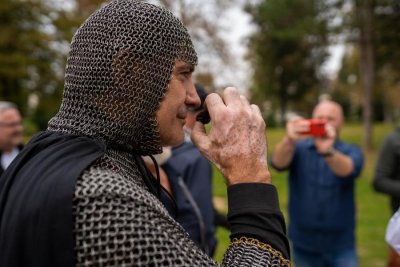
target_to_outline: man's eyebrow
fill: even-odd
[[[195,66],[193,64],[189,63],[184,63],[182,64],[176,65],[175,67],[175,71],[179,71],[177,72],[184,71],[188,71],[193,72],[195,70]]]

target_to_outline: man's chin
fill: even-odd
[[[179,136],[175,136],[174,138],[169,138],[171,139],[164,141],[166,142],[162,142],[162,146],[164,147],[169,146],[174,147],[179,145],[183,143],[184,141],[184,135],[183,130]]]
[[[182,134],[181,138],[178,139],[174,142],[175,143],[169,146],[174,146],[172,147],[180,145],[184,142],[184,135]]]

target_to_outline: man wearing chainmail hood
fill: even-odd
[[[163,146],[172,146],[183,142],[183,128],[187,110],[199,106],[199,101],[191,76],[198,59],[186,29],[169,11],[140,1],[125,0],[114,0],[87,19],[74,36],[67,65],[63,98],[59,112],[49,123],[47,130],[35,136],[5,172],[0,185],[0,266],[8,267],[135,266],[219,266],[192,242],[181,226],[171,218],[159,200],[161,188],[159,182],[146,168],[141,157],[160,153]],[[233,88],[227,88],[221,97],[216,94],[209,95],[205,101],[211,120],[211,130],[207,133],[202,122],[197,122],[192,133],[193,142],[208,159],[216,164],[226,178],[228,186],[228,217],[231,227],[231,244],[226,252],[222,266],[288,266],[289,250],[284,221],[279,208],[276,189],[272,186],[266,158],[265,125],[258,108],[252,105]]]

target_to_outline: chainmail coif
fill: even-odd
[[[182,60],[193,64],[197,64],[197,57],[187,31],[180,21],[170,13],[148,4],[137,1],[114,1],[94,14],[85,22],[74,36],[67,65],[63,100],[59,113],[49,123],[49,129],[53,130],[92,136],[106,141],[106,143],[127,146],[139,154],[156,154],[161,152],[161,146],[155,117],[155,113],[158,108],[168,86],[175,60]]]
[[[197,57],[187,31],[180,21],[168,11],[140,1],[117,0],[110,3],[92,15],[80,28],[73,39],[66,72],[64,94],[60,111],[49,123],[48,130],[90,136],[103,141],[108,147],[106,155],[87,168],[77,181],[73,202],[76,266],[218,266],[195,245],[184,231],[168,214],[161,202],[149,191],[144,183],[137,161],[133,160],[132,153],[140,155],[156,154],[162,152],[155,114],[167,90],[175,61],[179,59],[196,65]],[[225,255],[224,266],[283,266],[282,256],[272,250],[249,244],[241,243],[230,247]]]

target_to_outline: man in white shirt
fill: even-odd
[[[0,176],[3,172],[11,163],[18,154],[21,149],[22,140],[23,132],[23,128],[21,122],[21,116],[16,105],[10,102],[0,101]]]

